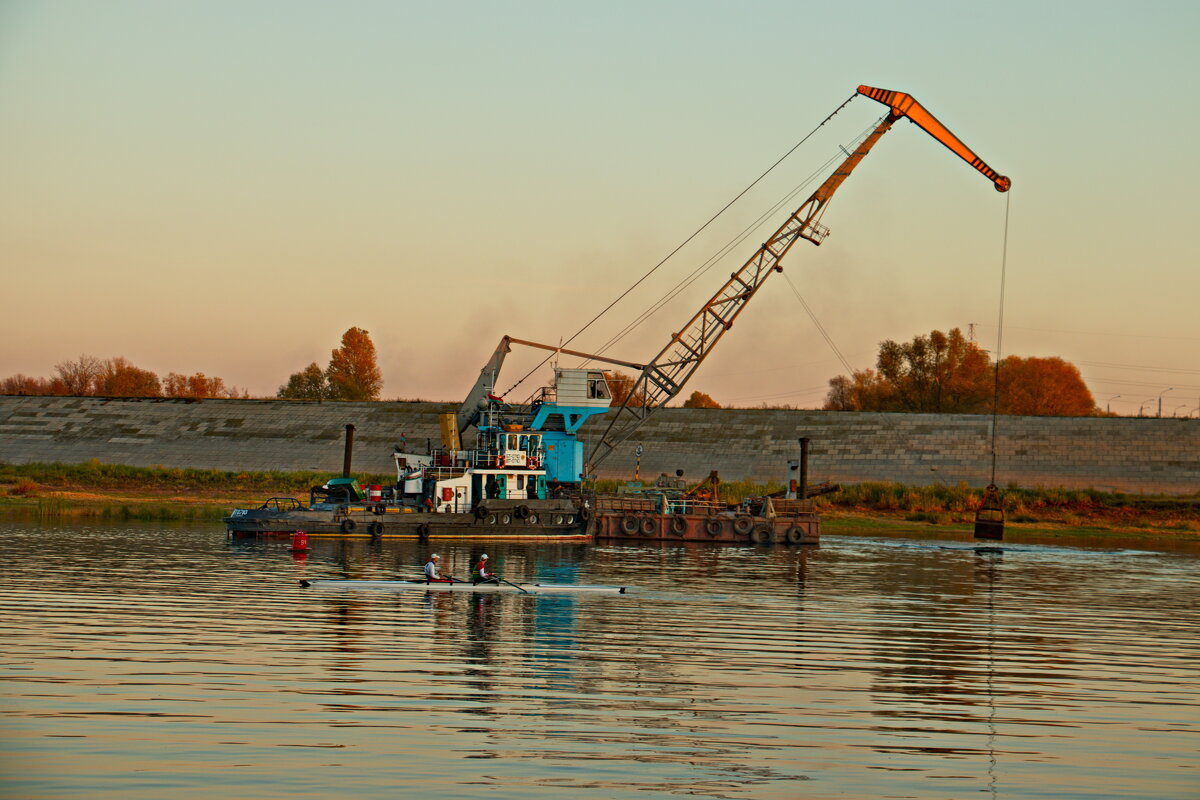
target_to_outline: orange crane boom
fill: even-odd
[[[1011,185],[1010,179],[997,173],[992,169],[969,148],[943,125],[912,96],[905,93],[860,85],[856,92],[890,107],[892,116],[896,118],[906,117],[916,124],[981,173],[992,180],[997,191],[1002,192],[1008,191]]]

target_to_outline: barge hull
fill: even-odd
[[[770,545],[776,543],[813,545],[819,543],[820,531],[820,519],[815,514],[772,518],[744,515],[681,513],[677,514],[645,513],[599,510],[596,515],[593,536],[598,541],[655,542],[662,541],[699,542]]]
[[[481,515],[473,513],[402,513],[392,508],[353,507],[335,510],[303,509],[280,511],[257,509],[235,513],[224,520],[230,534],[235,536],[286,535],[303,532],[311,536],[372,539],[391,538],[424,540],[447,538],[516,539],[590,539],[584,514],[578,509],[560,504],[535,506],[534,502],[507,508],[499,508]]]

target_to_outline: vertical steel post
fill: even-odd
[[[344,449],[344,456],[342,477],[346,479],[350,477],[355,426],[352,423],[345,425],[346,434]]]
[[[799,485],[797,493],[798,499],[807,499],[808,473],[808,463],[809,445],[810,439],[807,437],[801,437],[799,441],[801,449]]]

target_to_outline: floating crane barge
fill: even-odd
[[[442,422],[442,447],[422,453],[396,451],[397,484],[368,495],[349,478],[349,435],[344,476],[312,490],[308,507],[293,498],[273,498],[258,509],[235,509],[225,521],[233,534],[304,532],[348,536],[523,538],[541,537],[619,540],[805,544],[819,541],[820,523],[804,481],[789,480],[787,492],[732,507],[721,503],[714,484],[707,496],[669,482],[645,489],[640,495],[600,496],[585,490],[587,476],[652,415],[675,398],[772,273],[782,271],[782,258],[800,238],[819,246],[830,233],[820,222],[834,193],[892,125],[903,117],[911,120],[993,182],[997,191],[1008,191],[1011,180],[995,172],[910,95],[861,85],[856,91],[890,109],[840,165],[647,363],[635,363],[504,336],[457,413],[446,414]],[[498,373],[513,344],[621,366],[637,373],[632,386],[587,457],[577,435],[586,419],[609,412],[613,397],[602,369],[554,369],[554,381],[524,404],[511,404],[495,393]],[[474,446],[464,448],[462,439],[474,428]]]

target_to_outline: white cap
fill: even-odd
[[[432,553],[430,557],[432,561],[432,559],[437,559],[441,557],[436,553]]]
[[[487,554],[483,554],[480,556],[481,560],[485,560],[488,559],[488,555]]]

